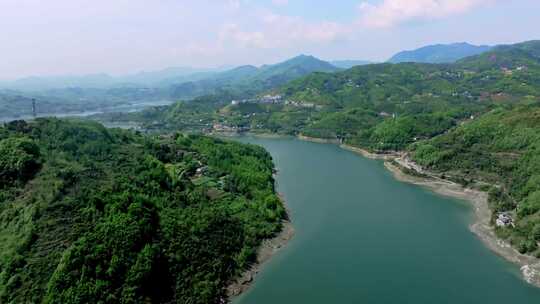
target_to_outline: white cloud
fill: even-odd
[[[219,41],[222,47],[226,46],[228,44],[233,44],[240,47],[245,48],[263,48],[268,47],[267,42],[265,39],[265,34],[260,31],[246,31],[242,30],[238,24],[231,23],[223,26],[219,34]]]
[[[223,50],[234,48],[241,48],[245,49],[252,48],[258,49],[289,48],[309,44],[322,44],[335,41],[346,36],[350,28],[338,23],[321,21],[322,22],[308,22],[301,18],[277,14],[270,11],[254,11],[249,14],[244,14],[242,19],[235,22],[227,23],[221,26],[218,35],[218,42],[219,46],[213,46]]]
[[[285,6],[289,4],[289,1],[287,0],[272,0],[272,4],[278,6]]]
[[[367,2],[362,2],[359,7],[361,17],[360,21],[361,25],[371,28],[380,28],[391,27],[407,21],[416,20],[436,19],[466,12],[476,7],[492,2],[494,0],[385,0],[381,3],[377,4],[371,4]]]
[[[227,0],[227,2],[226,2],[228,7],[232,9],[239,9],[241,5],[241,4],[240,0]]]
[[[40,0],[0,0],[0,26],[2,39],[11,42],[2,44],[2,53],[5,59],[0,66],[0,78],[38,74],[91,73],[106,71],[116,73],[125,73],[133,70],[161,68],[176,65],[191,65],[206,66],[223,64],[265,63],[303,52],[308,52],[327,57],[358,57],[371,52],[371,57],[382,57],[383,50],[373,46],[394,44],[388,52],[401,48],[403,43],[417,44],[422,34],[433,35],[424,28],[419,28],[417,33],[401,36],[402,28],[389,31],[370,29],[390,27],[415,20],[431,20],[459,14],[476,9],[489,2],[512,3],[514,8],[528,3],[528,9],[519,8],[520,15],[514,14],[510,24],[536,22],[534,12],[539,0],[519,0],[513,1],[487,0],[354,0],[358,4],[368,1],[373,4],[362,3],[356,17],[333,21],[312,13],[307,6],[304,12],[298,12],[290,0],[64,0],[45,1]],[[443,38],[455,32],[450,40],[465,40],[469,37],[478,37],[463,30],[464,25],[457,29],[444,29]],[[327,0],[302,0],[305,5],[329,7],[336,4]],[[511,37],[517,34],[510,30],[494,31],[491,26],[488,33],[494,37],[502,33]],[[525,29],[520,37],[530,37],[530,25],[522,25]],[[474,24],[476,33],[484,31],[481,23]],[[499,16],[488,20],[499,23]],[[424,37],[422,43],[430,40]]]

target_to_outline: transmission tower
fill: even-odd
[[[36,104],[36,100],[34,97],[32,100],[32,109],[33,117],[35,118],[37,117]]]

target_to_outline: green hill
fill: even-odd
[[[491,50],[480,55],[469,57],[461,60],[457,63],[460,67],[474,70],[505,69],[512,70],[520,67],[525,68],[533,65],[536,69],[540,64],[540,41],[530,41],[511,45],[505,45],[496,47]]]
[[[489,51],[492,47],[488,46],[477,46],[466,43],[455,43],[451,44],[441,44],[426,46],[415,50],[399,52],[387,61],[391,63],[413,62],[420,63],[453,63],[460,59]]]
[[[280,230],[285,211],[274,191],[273,166],[270,156],[262,148],[197,136],[176,135],[157,138],[150,138],[126,131],[106,129],[99,124],[64,121],[53,119],[39,119],[33,122],[15,121],[0,128],[0,303],[219,303],[224,297],[224,287],[254,260],[256,248],[264,238],[271,237]]]
[[[291,80],[296,79],[314,72],[335,72],[339,69],[327,62],[323,61],[311,56],[301,55],[281,63],[270,65],[266,65],[259,68],[252,66],[244,66],[220,73],[210,78],[199,81],[182,83],[171,87],[172,95],[177,98],[192,98],[204,95],[226,92],[234,94],[240,97],[248,97],[258,93],[284,84]]]
[[[376,63],[374,62],[363,60],[335,60],[330,62],[333,66],[344,69],[349,69],[356,66],[371,64],[372,64]]]
[[[540,104],[519,106],[512,109],[498,108],[471,122],[458,127],[445,134],[411,146],[413,159],[428,169],[445,174],[449,178],[465,184],[473,184],[478,180],[496,185],[490,189],[490,205],[494,212],[493,221],[499,212],[510,212],[515,220],[515,228],[498,228],[497,231],[500,236],[507,238],[523,253],[534,253],[540,255],[537,244],[540,240]]]
[[[467,58],[453,64],[399,63],[372,64],[334,73],[313,73],[270,91],[283,96],[282,103],[248,103],[225,106],[224,100],[230,100],[228,95],[206,97],[191,103],[181,103],[151,112],[137,114],[135,118],[152,128],[154,120],[160,122],[157,128],[176,129],[204,132],[210,131],[214,123],[236,130],[245,130],[307,136],[341,142],[375,152],[386,153],[390,151],[411,151],[417,162],[465,185],[496,184],[491,190],[490,204],[495,212],[510,211],[516,219],[516,229],[497,229],[501,236],[509,239],[520,251],[538,254],[537,249],[540,202],[538,176],[538,148],[540,93],[540,43],[533,41],[514,45],[497,47],[483,54]]]
[[[214,122],[224,122],[241,129],[298,134],[331,139],[339,138],[348,143],[376,150],[400,150],[417,140],[437,135],[473,116],[477,116],[501,104],[535,103],[540,100],[540,65],[537,60],[540,45],[533,41],[514,45],[498,47],[484,54],[467,58],[454,64],[428,64],[424,63],[376,64],[355,67],[348,70],[331,73],[315,72],[268,91],[283,96],[284,103],[271,105],[260,104],[256,106],[257,110],[252,113],[240,109],[241,105],[227,107],[227,111],[219,112],[220,108],[230,103],[236,97],[226,92],[198,99],[194,102],[139,114],[126,118],[149,122],[158,121],[169,129],[179,128],[193,130],[209,129]]]
[[[540,100],[540,65],[538,61],[539,44],[534,41],[515,45],[498,47],[487,53],[462,60],[455,64],[431,64],[413,63],[391,64],[377,64],[355,67],[349,70],[330,74],[314,73],[286,84],[277,91],[289,99],[301,104],[313,104],[321,106],[321,110],[303,127],[298,131],[314,137],[341,137],[353,144],[369,147],[376,150],[401,149],[416,138],[433,137],[472,115],[480,114],[499,104],[532,103]],[[380,114],[380,120],[369,120],[375,123],[370,127],[364,125],[354,131],[350,129],[345,132],[336,132],[335,125],[325,123],[326,113],[343,113],[334,115],[344,115],[344,111],[349,111],[354,109],[368,110]],[[400,131],[393,134],[387,133],[391,130]],[[434,129],[421,126],[439,126]],[[398,119],[387,119],[393,115]]]

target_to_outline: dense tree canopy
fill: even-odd
[[[0,129],[0,162],[3,186],[0,198],[0,303],[215,303],[224,297],[224,287],[237,275],[254,261],[256,250],[262,240],[280,231],[285,212],[281,202],[274,193],[273,166],[271,158],[262,148],[197,136],[174,135],[156,138],[145,137],[128,131],[109,130],[95,123],[72,122],[53,119],[39,119],[31,123],[13,122]]]

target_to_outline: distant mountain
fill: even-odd
[[[436,107],[445,107],[445,103],[459,100],[466,104],[472,100],[483,102],[490,99],[497,102],[508,101],[540,101],[540,40],[509,45],[497,46],[484,53],[462,59],[455,63],[442,65],[422,63],[392,64],[388,63],[359,66],[341,72],[329,74],[314,73],[286,84],[278,90],[291,100],[324,106],[328,105],[337,108],[363,106],[371,103],[376,111],[390,113],[401,107],[399,103],[405,101],[417,104],[419,108]]]
[[[217,92],[227,91],[243,95],[251,95],[266,89],[270,89],[284,84],[290,81],[307,75],[314,72],[333,72],[341,70],[328,62],[326,62],[312,56],[301,55],[283,62],[271,65],[265,65],[259,68],[252,66],[242,66],[228,71],[222,72],[203,80],[182,83],[172,86],[172,95],[176,98],[192,98],[204,95],[213,94]]]
[[[363,65],[372,64],[373,62],[362,60],[337,60],[329,62],[336,67],[344,69],[348,69],[353,67],[355,66],[359,66]]]
[[[75,76],[71,76],[29,77],[23,78],[13,81],[7,81],[0,83],[0,87],[7,89],[24,90],[36,91],[61,88],[76,87],[83,87],[102,88],[110,85],[114,80],[112,77],[106,74],[90,74],[92,75]]]
[[[103,73],[99,74],[81,75],[51,76],[38,77],[36,76],[23,78],[12,81],[4,81],[0,82],[0,88],[27,91],[42,91],[54,89],[79,88],[88,89],[104,89],[118,87],[154,87],[165,86],[176,83],[200,80],[207,78],[225,70],[224,68],[206,69],[187,67],[174,67],[161,70],[148,72],[141,72],[134,74],[114,77]]]
[[[324,61],[312,56],[301,55],[283,62],[272,65],[268,65],[261,67],[257,76],[258,78],[265,79],[283,75],[287,78],[293,79],[314,72],[333,72],[338,70],[337,68],[328,62]]]
[[[409,51],[404,51],[397,54],[387,61],[391,63],[411,62],[424,63],[452,63],[463,58],[480,54],[490,50],[492,46],[478,46],[465,43],[455,43],[453,44],[442,44],[432,45]]]
[[[471,70],[505,69],[512,70],[517,69],[519,70],[529,68],[540,65],[540,40],[536,40],[510,45],[502,45],[494,47],[489,51],[478,55],[465,58],[457,62],[462,67]]]
[[[182,81],[190,81],[203,79],[217,73],[226,70],[221,68],[204,68],[182,67],[171,67],[162,70],[145,72],[147,71],[140,72],[136,74],[119,77],[115,78],[117,82],[135,84],[146,86],[159,86]]]
[[[251,65],[244,65],[217,74],[212,78],[217,79],[233,81],[239,81],[244,79],[247,78],[255,76],[258,72],[260,70],[256,67]]]

